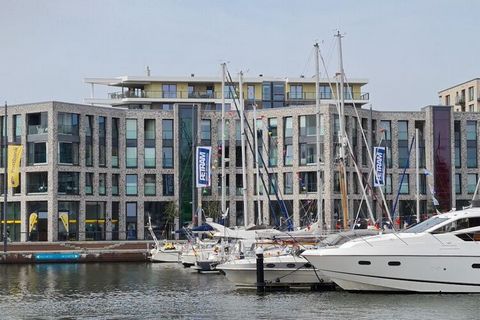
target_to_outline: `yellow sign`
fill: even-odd
[[[20,182],[20,176],[19,176],[21,157],[22,159],[23,145],[9,145],[8,148],[8,187],[13,188],[19,186]]]
[[[68,212],[61,212],[59,215],[60,220],[61,220],[66,231],[67,232],[69,232],[69,225]]]
[[[38,217],[37,213],[34,212],[30,214],[29,221],[29,231],[31,232],[35,230],[38,219]]]

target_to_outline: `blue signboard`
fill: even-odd
[[[375,174],[374,183],[374,187],[380,187],[385,185],[385,181],[386,155],[386,148],[384,147],[374,147],[374,166]]]
[[[196,151],[196,187],[207,187],[211,186],[211,147],[197,147]]]

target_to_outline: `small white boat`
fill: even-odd
[[[264,258],[264,278],[267,286],[309,287],[313,285],[331,282],[322,275],[304,258],[290,254],[288,255],[273,256]],[[239,259],[227,262],[216,267],[224,273],[227,279],[239,287],[255,287],[257,282],[256,275],[256,258],[249,258],[245,259]]]
[[[177,248],[174,244],[170,243],[164,243],[166,244],[162,247],[158,248],[156,245],[150,252],[150,260],[153,262],[174,263],[178,263],[182,260],[180,260],[181,254],[181,249]]]

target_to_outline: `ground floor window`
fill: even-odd
[[[30,241],[48,241],[48,201],[31,201],[27,203],[27,219],[26,223],[28,227],[27,229],[28,239]]]
[[[73,201],[58,201],[58,241],[78,241],[78,222],[79,202]]]
[[[20,232],[21,234],[20,228],[21,224],[20,215],[20,202],[7,202],[6,226],[6,233],[8,242],[15,242],[20,241]],[[4,207],[3,203],[0,203],[0,239],[3,239],[3,225],[5,222],[3,219],[3,211]]]
[[[106,202],[86,202],[86,210],[85,215],[86,219],[85,222],[85,240],[92,240],[96,241],[105,240],[105,222]]]
[[[137,203],[135,202],[127,202],[126,205],[126,239],[129,240],[136,240],[137,238]]]
[[[111,212],[112,212],[111,224],[112,240],[118,240],[119,238],[119,204],[121,203],[117,202],[112,202],[112,208]]]
[[[152,237],[148,229],[148,222],[150,217],[150,219],[153,231],[158,239],[165,239],[170,237],[169,230],[167,230],[167,206],[168,202],[144,202],[144,214],[145,228],[144,238],[151,241]]]

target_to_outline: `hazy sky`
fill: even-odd
[[[349,78],[367,78],[370,84],[364,90],[370,93],[373,108],[384,110],[416,110],[426,105],[438,103],[437,92],[441,89],[480,76],[480,1],[404,1],[319,1],[283,0],[219,1],[194,0],[188,1],[112,1],[92,0],[70,1],[34,1],[2,0],[0,8],[0,101],[6,100],[11,104],[54,100],[80,102],[91,93],[89,87],[82,82],[85,77],[109,77],[125,75],[144,75],[146,65],[150,66],[152,76],[219,75],[219,62],[229,61],[230,72],[247,71],[247,76],[265,75],[283,77],[311,76],[314,72],[312,49],[313,43],[318,40],[330,73],[335,73],[337,66],[333,35],[338,28],[346,35],[343,40],[345,72]]]

